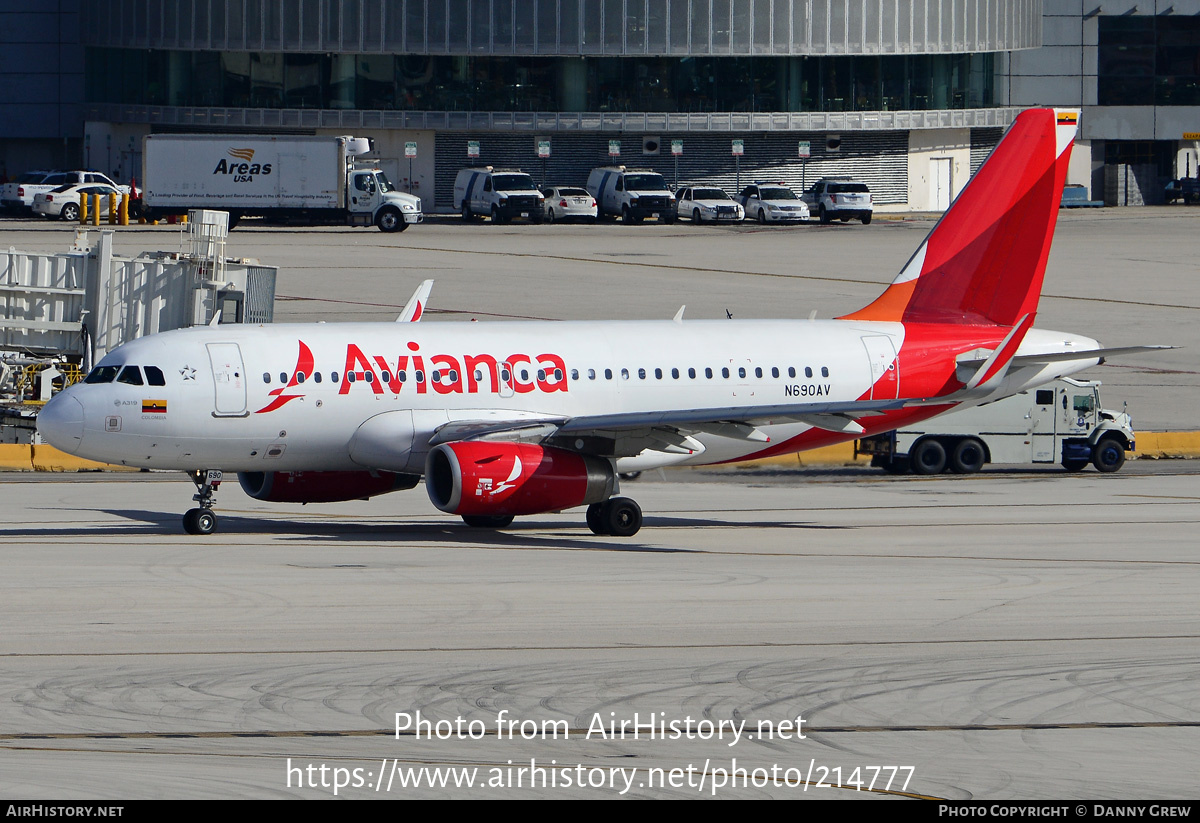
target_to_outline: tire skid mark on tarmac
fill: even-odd
[[[85,732],[63,733],[0,733],[0,743],[32,742],[41,740],[58,741],[81,740],[210,740],[378,737],[392,739],[398,735],[402,737],[415,737],[415,732],[398,732],[388,729],[353,729],[349,730],[325,730],[166,732]],[[934,724],[893,725],[847,725],[815,726],[806,724],[805,733],[810,736],[826,734],[981,732],[1087,730],[1200,728],[1200,721],[1095,721],[1089,722],[1035,723]],[[588,728],[572,728],[567,730],[570,738],[585,738]],[[496,730],[488,728],[483,734],[488,737],[496,737]],[[2,749],[19,750],[27,747],[0,745]]]
[[[815,281],[868,286],[881,290],[887,286],[887,282],[855,278],[843,278],[815,275],[684,266],[676,264],[647,262],[640,260],[610,260],[568,255],[552,255],[536,252],[517,252],[509,250],[491,250],[412,246],[409,250],[441,253],[509,257],[527,257],[542,260],[556,260],[568,263],[663,269],[690,276],[698,273],[770,278],[805,281]],[[1066,295],[1043,293],[1042,298],[1116,305],[1123,305],[1200,311],[1200,306],[1128,300],[1100,297]],[[379,248],[394,248],[376,245]]]
[[[655,644],[632,645],[627,643],[609,645],[467,646],[414,647],[393,647],[377,649],[334,648],[290,650],[251,649],[148,652],[126,651],[94,652],[71,651],[57,652],[17,652],[0,655],[0,659],[49,658],[202,657],[224,655],[235,656],[278,656],[346,654],[391,654],[436,653],[455,654],[465,652],[578,652],[746,649],[795,649],[861,647],[907,647],[990,644],[1089,642],[1106,643],[1129,641],[1145,642],[1160,641],[1200,640],[1200,634],[1175,635],[1122,635],[1118,636],[1024,637],[971,639],[951,638],[945,639],[806,642]]]

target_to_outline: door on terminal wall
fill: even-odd
[[[930,162],[930,206],[933,211],[944,211],[948,209],[952,200],[952,158],[947,157],[943,158],[932,158]]]

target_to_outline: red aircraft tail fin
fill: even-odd
[[[1072,110],[1032,109],[1020,114],[988,158],[952,204],[892,284],[874,302],[842,319],[914,322],[979,323],[1013,326],[1024,316],[1035,316],[1064,185],[1072,145],[1077,129],[1079,112]]]

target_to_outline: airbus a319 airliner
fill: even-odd
[[[1103,349],[1089,337],[1032,328],[1078,118],[1074,111],[1039,109],[1024,112],[885,292],[867,307],[834,320],[683,320],[598,322],[418,323],[431,285],[423,284],[396,323],[222,325],[167,332],[126,343],[103,358],[85,380],[55,395],[39,415],[39,429],[48,443],[75,455],[121,465],[189,471],[198,490],[183,526],[194,535],[214,532],[213,493],[224,472],[237,471],[242,489],[257,499],[281,502],[331,502],[364,498],[425,483],[432,504],[476,527],[503,528],[520,516],[587,506],[586,523],[596,535],[631,536],[641,528],[642,512],[634,501],[617,495],[619,473],[666,466],[708,464],[795,452],[896,428],[955,408],[994,400],[1084,369],[1126,349]]]

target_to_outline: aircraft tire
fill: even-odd
[[[932,475],[941,473],[946,468],[946,455],[945,450],[941,443],[934,439],[926,439],[919,442],[910,454],[910,465],[913,473],[921,475]]]
[[[601,513],[601,520],[607,534],[619,537],[629,537],[635,534],[640,530],[643,520],[642,511],[636,502],[629,498],[619,497],[613,498],[604,503]]]
[[[1125,448],[1119,439],[1109,437],[1100,441],[1093,449],[1092,462],[1096,469],[1101,472],[1108,473],[1117,471],[1122,467],[1125,461]]]
[[[603,503],[593,503],[588,506],[586,513],[586,521],[589,528],[595,535],[605,535],[608,533],[604,529],[604,524],[602,516]]]
[[[961,474],[970,474],[980,471],[986,460],[986,452],[983,445],[977,438],[968,437],[956,442],[950,457],[950,466],[954,472]]]
[[[215,532],[218,522],[216,515],[211,509],[203,508],[194,508],[186,512],[183,519],[183,523],[186,533],[196,535],[209,535]]]
[[[496,516],[478,515],[463,515],[462,518],[465,524],[473,528],[500,529],[510,526],[514,519],[513,515],[500,515]]]

